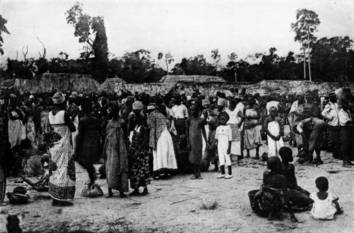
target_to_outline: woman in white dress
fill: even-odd
[[[147,123],[150,130],[149,141],[149,147],[152,148],[153,154],[153,165],[154,177],[157,178],[163,174],[168,176],[170,170],[177,170],[177,163],[173,144],[171,135],[168,130],[169,126],[168,127],[169,122],[167,118],[163,114],[157,110],[156,104],[149,104],[147,108],[149,112]]]
[[[71,121],[69,116],[65,110],[65,97],[61,92],[57,92],[53,97],[54,110],[49,113],[49,123],[52,129],[50,134],[49,151],[52,163],[51,170],[51,175],[49,181],[49,193],[53,200],[53,206],[67,206],[71,205],[75,194],[75,164],[73,158],[73,151],[71,137],[71,133],[75,131],[75,127]]]

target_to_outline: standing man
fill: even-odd
[[[343,167],[351,167],[352,163],[350,161],[350,155],[352,147],[351,142],[352,144],[353,126],[353,122],[351,114],[349,110],[349,105],[347,100],[342,100],[341,107],[341,108],[338,113],[338,116],[340,128],[340,137],[341,147],[340,145],[343,161]]]
[[[321,114],[327,122],[328,142],[328,150],[332,152],[333,153],[333,157],[339,159],[341,158],[340,147],[340,139],[339,141],[340,131],[338,115],[339,110],[338,108],[337,99],[335,93],[331,93],[329,96],[329,102],[325,105],[324,109]]]

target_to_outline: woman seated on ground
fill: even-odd
[[[292,205],[291,204],[291,209],[294,210],[300,211],[309,210],[311,207],[312,202],[313,202],[310,197],[309,198],[310,194],[308,191],[303,189],[299,186],[298,187],[297,180],[295,174],[295,168],[293,164],[290,163],[293,161],[292,151],[291,148],[287,147],[281,147],[279,150],[279,154],[281,158],[282,162],[282,174],[286,177],[287,185],[287,195]]]
[[[289,207],[291,205],[286,194],[287,184],[286,177],[282,173],[282,165],[280,159],[277,157],[270,157],[267,162],[267,166],[269,170],[265,171],[263,175],[263,183],[260,190],[253,190],[249,192],[249,196],[252,208],[254,212],[263,217],[268,217],[269,220],[280,219],[282,218],[282,211],[285,210],[289,213],[292,221],[296,222],[297,220]]]

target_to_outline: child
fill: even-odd
[[[193,175],[192,179],[201,179],[201,175],[200,172],[201,170],[203,142],[202,130],[205,124],[204,125],[205,120],[203,120],[200,116],[198,107],[196,105],[192,105],[190,111],[191,109],[191,117],[188,122],[188,133],[187,131],[188,138],[189,160],[193,167]]]
[[[219,161],[220,171],[220,175],[216,178],[224,178],[228,179],[232,178],[232,171],[230,155],[232,136],[231,128],[227,123],[229,119],[229,115],[225,112],[221,112],[219,115],[219,125],[216,130],[215,137],[217,141],[217,148]],[[228,173],[225,177],[225,166],[227,166],[228,172]]]
[[[282,138],[283,134],[283,126],[279,117],[278,116],[278,112],[276,108],[274,107],[270,107],[269,114],[269,115],[265,120],[263,128],[265,131],[267,135],[268,149],[268,156],[270,157],[279,155],[278,154],[278,152],[281,147],[285,145]]]
[[[295,174],[295,168],[293,164],[291,162],[293,161],[292,152],[291,148],[287,147],[281,147],[279,150],[279,154],[281,158],[282,162],[282,174],[286,177],[287,185],[287,189],[286,194],[287,192],[288,197],[292,204],[291,208],[298,210],[308,210],[311,208],[311,204],[313,203],[312,199],[309,197],[310,193],[299,186],[298,185],[297,180]]]
[[[334,197],[331,193],[328,192],[328,186],[329,186],[327,178],[323,177],[318,177],[315,181],[317,189],[320,190],[316,193],[311,193],[310,198],[314,200],[313,206],[311,212],[312,217],[316,219],[323,220],[332,220],[336,214],[340,214],[344,212],[343,211],[340,207],[338,202],[339,198],[338,197]]]

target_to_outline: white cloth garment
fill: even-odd
[[[177,119],[181,119],[188,118],[188,111],[187,107],[183,104],[179,104],[181,105],[174,105],[171,110],[173,117]]]
[[[73,123],[75,127],[75,131],[73,132],[72,133],[72,139],[73,151],[75,151],[76,145],[76,140],[78,133],[79,120],[79,116],[78,115],[76,116],[75,117],[73,121]]]
[[[229,125],[221,125],[217,127],[215,137],[218,142],[217,146],[219,162],[219,166],[225,165],[227,166],[231,166],[231,162],[230,155],[227,151],[229,146],[229,143],[232,139],[232,134],[231,129]]]
[[[338,115],[339,111],[338,106],[336,103],[332,103],[330,101],[325,107],[321,114],[322,114],[323,117],[328,120],[328,122],[327,120],[328,125],[333,126],[339,126],[339,117]]]
[[[157,171],[164,168],[167,169],[177,169],[177,163],[175,155],[174,148],[171,135],[170,134],[166,127],[161,134],[157,142],[156,150],[153,150],[153,171]]]
[[[349,111],[345,111],[344,109],[340,109],[338,113],[338,117],[340,126],[346,126],[346,124],[350,121],[352,121],[352,119],[351,115]]]
[[[310,196],[310,197],[314,202],[312,207],[311,212],[312,217],[316,219],[329,220],[333,219],[336,212],[336,208],[334,203],[332,202],[335,200],[332,194],[330,193],[329,192],[327,198],[323,200],[319,199],[317,193],[312,193]]]
[[[270,136],[267,136],[268,148],[268,157],[277,156],[278,156],[278,152],[280,148],[284,146],[284,143],[282,138],[281,138],[277,141],[273,140]],[[276,121],[272,121],[268,123],[268,130],[271,134],[275,136],[279,136],[280,134],[280,126],[278,122]]]
[[[53,129],[55,133],[59,135],[61,139],[58,141],[54,142],[54,144],[49,150],[52,161],[57,165],[57,169],[54,172],[53,170],[49,180],[49,194],[53,199],[65,201],[66,200],[73,200],[75,193],[75,165],[72,159],[73,153],[71,142],[71,133],[68,126],[65,123],[64,114],[65,116],[65,111],[59,111],[54,116],[52,112],[49,113],[49,122]]]
[[[202,140],[202,159],[205,159],[207,154],[206,151],[207,141],[209,137],[210,132],[209,127],[209,125],[207,124],[204,126],[206,137],[205,139],[203,135]]]
[[[267,101],[266,108],[268,116],[270,113],[270,109],[273,107],[275,107],[278,111],[279,109],[280,102],[278,101],[269,101],[268,103]]]

